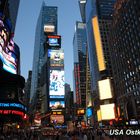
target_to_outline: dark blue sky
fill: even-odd
[[[14,41],[19,45],[21,54],[21,75],[25,77],[26,80],[28,76],[28,71],[32,69],[33,55],[34,48],[35,30],[38,17],[39,13],[43,0],[20,0],[19,12],[18,15],[16,27]],[[47,6],[57,6],[58,8],[58,32],[62,37],[62,48],[64,49],[65,59],[64,58],[65,64],[65,76],[66,82],[70,84],[72,89],[73,89],[73,72],[72,74],[73,68],[73,39],[75,28],[75,23],[78,19],[79,20],[81,21],[79,9],[78,0],[44,0]]]

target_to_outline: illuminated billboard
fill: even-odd
[[[63,124],[64,122],[64,115],[51,115],[50,118],[51,123],[58,123]]]
[[[97,110],[97,115],[98,121],[101,121],[102,120],[101,115],[101,110],[99,110],[101,109]]]
[[[18,102],[0,102],[0,114],[5,115],[15,115],[24,116],[24,115],[27,110],[27,108],[22,104]]]
[[[93,113],[92,108],[87,108],[86,113],[87,117],[91,117]]]
[[[48,35],[47,38],[47,47],[50,48],[56,48],[60,49],[61,47],[61,36],[57,35],[50,35],[52,36]]]
[[[52,109],[61,109],[65,107],[65,105],[64,101],[50,101],[49,103],[49,107]]]
[[[77,111],[77,115],[84,115],[85,114],[85,110],[83,109],[78,109]]]
[[[59,98],[64,97],[65,92],[65,88],[64,84],[65,86],[64,74],[64,70],[50,70],[50,81],[49,92],[50,98]]]
[[[53,67],[64,67],[64,54],[63,50],[49,50],[48,52],[49,54],[48,55],[50,58],[50,66]]]
[[[94,36],[95,43],[96,47],[96,51],[98,64],[99,71],[107,70],[106,69],[106,67],[104,57],[102,44],[100,32],[99,26],[99,22],[97,16],[94,16],[92,19],[92,24]]]
[[[17,74],[17,67],[19,56],[19,50],[17,49],[15,48],[17,47],[14,42],[13,40],[13,36],[12,35],[10,36],[8,31],[7,28],[8,27],[5,27],[4,23],[1,19],[0,22],[0,58],[3,64],[3,69],[13,74]],[[18,52],[16,51],[18,50]]]
[[[115,119],[115,104],[113,103],[111,104],[100,105],[101,116],[102,120],[108,120]]]
[[[112,98],[111,84],[111,83],[110,79],[104,79],[106,80],[102,80],[98,81],[99,93],[100,100],[102,100]]]
[[[44,32],[47,33],[53,33],[55,30],[55,26],[54,25],[50,25],[46,24],[48,25],[44,25]]]

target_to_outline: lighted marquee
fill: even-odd
[[[65,86],[64,88],[65,83],[64,78],[64,70],[50,70],[50,81],[49,92],[50,98],[59,98],[64,97],[65,91]]]
[[[49,54],[48,55],[50,58],[50,66],[53,67],[61,67],[62,66],[63,68],[64,64],[64,54],[63,50],[49,50],[48,52]]]
[[[0,103],[0,114],[7,115],[12,114],[10,115],[14,114],[12,115],[17,115],[24,116],[26,111],[27,111],[27,108],[23,105],[19,103]]]
[[[9,38],[10,34],[9,36],[9,32],[5,26],[3,21],[1,19],[0,21],[0,58],[3,64],[3,69],[11,73],[15,74],[17,73],[17,69],[18,57],[17,55],[19,55],[19,52],[16,52],[17,49],[14,49],[17,47],[14,42],[13,40],[13,36],[10,37],[10,40]]]
[[[50,101],[49,103],[49,107],[52,109],[61,109],[65,107],[65,105],[64,101]]]
[[[27,111],[27,108],[23,105],[19,103],[0,103],[0,109],[1,107],[4,108],[9,108],[11,107],[14,108],[12,107],[17,108]]]
[[[64,123],[64,115],[51,115],[50,118],[51,123],[60,123],[60,124]]]

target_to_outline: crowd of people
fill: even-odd
[[[68,131],[61,131],[56,135],[55,140],[94,140],[95,133],[93,129],[83,130],[80,129],[79,131],[77,128],[77,130],[66,132]]]
[[[17,129],[13,130],[9,130],[5,132],[1,132],[0,135],[0,140],[39,140],[40,134],[40,133],[33,131],[25,131],[24,129],[20,130],[22,129]]]

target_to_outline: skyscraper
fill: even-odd
[[[76,100],[76,104],[77,103],[79,107],[84,107],[85,109],[86,105],[86,82],[85,84],[86,80],[86,30],[85,26],[86,27],[84,23],[82,22],[77,21],[76,24],[75,28],[75,32],[73,42],[74,58],[74,92]]]
[[[140,87],[139,89],[140,81],[140,16],[139,12],[140,6],[140,1],[138,0],[118,0],[116,4],[115,5],[115,12],[113,18],[111,34],[110,39],[111,45],[110,50],[111,48],[111,57],[113,69],[113,73],[115,89],[115,93],[116,97],[117,107],[119,111],[118,113],[118,117],[122,118],[129,119],[135,118],[136,119],[140,118]]]
[[[39,86],[39,82],[41,71],[41,69],[44,63],[43,60],[44,62],[44,43],[46,39],[46,36],[44,34],[44,25],[52,25],[56,28],[55,29],[54,33],[57,33],[57,7],[46,6],[45,3],[43,3],[41,8],[37,23],[35,37],[34,52],[33,63],[32,74],[31,87],[31,91],[30,102],[33,98],[34,95],[35,97],[38,88]]]
[[[87,41],[89,61],[90,70],[91,78],[91,90],[94,104],[94,108],[95,114],[97,114],[98,110],[100,110],[101,112],[103,106],[105,107],[105,105],[108,101],[108,105],[114,106],[114,104],[112,98],[113,93],[112,88],[112,72],[110,56],[109,49],[109,42],[108,37],[110,29],[110,23],[111,23],[115,0],[87,0],[86,3],[85,9],[86,21]],[[108,88],[104,89],[104,94],[101,89],[102,89],[104,84],[105,84],[107,88],[108,85]],[[101,96],[102,94],[106,95],[106,98],[102,98]],[[103,120],[105,116],[102,116],[101,120]],[[110,93],[111,95],[109,96],[106,94]],[[96,115],[95,115],[95,122],[96,120]],[[113,112],[115,112],[114,111],[112,107],[112,109]],[[112,116],[114,119],[114,114]],[[102,112],[101,115],[103,115]],[[110,89],[111,91],[108,90]]]

